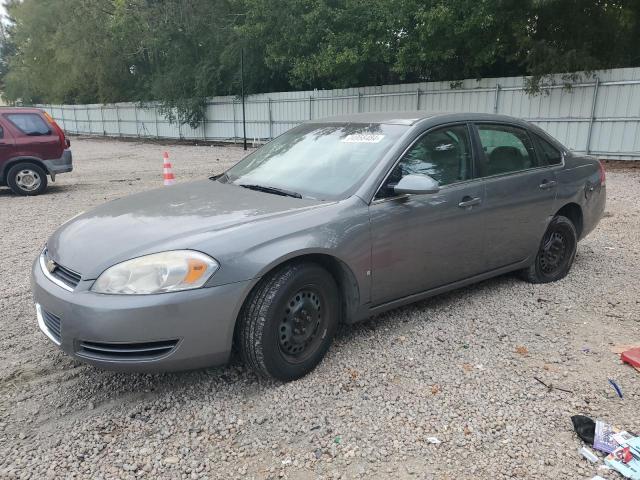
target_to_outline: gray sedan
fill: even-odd
[[[39,326],[50,340],[72,356],[101,367],[128,370],[177,370],[224,364],[235,347],[246,364],[262,375],[284,380],[296,379],[312,370],[326,354],[339,323],[352,323],[400,306],[511,271],[519,271],[525,280],[535,283],[557,281],[569,273],[579,241],[597,225],[605,207],[605,172],[598,160],[573,154],[542,130],[516,118],[482,114],[431,115],[415,112],[354,115],[305,123],[276,138],[219,176],[147,192],[112,201],[65,223],[51,236],[32,269],[32,285]]]

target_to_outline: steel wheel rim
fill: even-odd
[[[322,340],[321,330],[325,322],[325,310],[322,296],[315,288],[306,287],[299,290],[289,298],[282,311],[278,328],[278,342],[279,348],[284,357],[291,363],[299,363],[304,361],[316,351]]]
[[[15,177],[16,183],[22,190],[28,191],[32,191],[37,190],[40,186],[42,181],[39,173],[33,170],[29,169],[23,169],[18,172]]]
[[[568,242],[565,234],[558,230],[554,230],[547,235],[543,244],[539,257],[539,265],[541,270],[545,275],[550,276],[562,270],[568,261],[569,253]]]

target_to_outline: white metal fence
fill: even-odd
[[[432,112],[481,112],[506,114],[526,119],[538,125],[570,148],[606,158],[640,160],[640,67],[597,72],[567,89],[559,77],[539,95],[531,96],[525,92],[523,77],[511,77],[462,81],[453,86],[450,82],[433,82],[330,90],[269,93],[247,96],[245,101],[247,136],[250,142],[271,139],[305,120],[358,112],[400,111],[421,110]],[[207,105],[206,120],[194,129],[187,125],[170,124],[159,112],[156,105],[130,103],[78,105],[42,105],[68,133],[91,135],[125,137],[235,141],[242,138],[242,105],[238,97],[212,97]]]

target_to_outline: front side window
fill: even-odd
[[[555,147],[541,137],[536,134],[536,138],[538,146],[538,154],[541,159],[543,164],[548,165],[558,165],[562,163],[562,153]]]
[[[485,154],[486,164],[483,174],[488,176],[520,171],[535,167],[535,153],[530,138],[525,130],[507,125],[477,124],[481,144]]]
[[[472,158],[469,134],[467,125],[454,125],[429,132],[416,141],[393,169],[376,198],[386,198],[395,195],[393,188],[404,176],[412,174],[422,174],[430,176],[443,186],[470,179],[472,175]]]
[[[47,124],[38,114],[32,113],[17,113],[15,114],[7,114],[6,117],[13,124],[23,133],[30,136],[35,136],[48,135],[51,133],[51,129]]]

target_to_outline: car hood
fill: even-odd
[[[299,199],[261,192],[215,181],[205,180],[176,185],[133,195],[109,202],[76,217],[63,224],[50,238],[47,244],[49,255],[57,263],[82,275],[82,279],[93,280],[108,267],[125,260],[167,249],[188,248],[197,243],[194,239],[201,240],[203,235],[249,223],[298,212],[302,210],[319,208],[327,203],[309,199]]]

